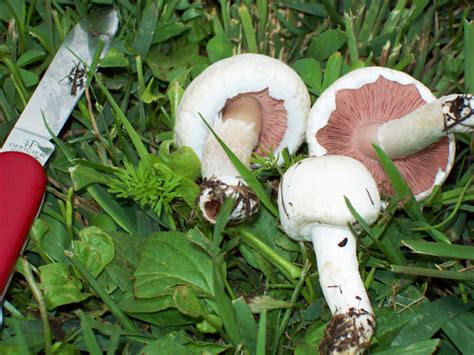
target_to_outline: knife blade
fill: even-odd
[[[0,279],[0,306],[3,300],[15,266],[16,260],[24,247],[28,233],[41,205],[46,185],[46,175],[42,167],[54,151],[54,145],[50,140],[60,132],[84,91],[87,78],[87,69],[91,64],[98,48],[102,48],[101,57],[105,55],[118,28],[118,15],[116,9],[101,9],[92,13],[78,23],[69,33],[54,57],[32,96],[0,150],[0,217]]]

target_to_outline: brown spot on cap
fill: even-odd
[[[349,156],[362,162],[371,172],[378,184],[381,191],[388,195],[393,195],[394,191],[380,163],[357,148],[355,142],[357,138],[355,133],[362,127],[366,127],[372,124],[381,124],[388,121],[399,118],[426,104],[414,84],[403,85],[380,76],[375,82],[366,84],[357,89],[341,89],[336,94],[336,109],[331,113],[328,123],[316,133],[316,138],[320,145],[326,149],[328,154]],[[434,183],[436,175],[440,169],[445,171],[449,157],[449,139],[445,137],[434,144],[415,154],[394,160],[395,164],[402,174],[415,195],[430,189]]]

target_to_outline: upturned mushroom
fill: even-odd
[[[327,156],[308,158],[297,163],[287,170],[280,183],[278,201],[281,224],[288,236],[298,241],[312,241],[317,261],[320,285],[333,317],[326,330],[324,339],[320,347],[321,353],[342,354],[359,354],[368,348],[375,326],[375,320],[370,301],[359,273],[356,250],[356,239],[349,227],[355,220],[345,202],[345,196],[362,218],[368,223],[372,223],[378,218],[381,205],[377,184],[369,172],[361,162],[348,157],[327,155]]]
[[[392,188],[384,172],[375,155],[372,144],[378,144],[393,160],[418,199],[427,198],[435,184],[441,184],[446,178],[453,165],[455,150],[455,143],[452,133],[472,131],[474,124],[474,99],[472,95],[448,95],[438,99],[421,83],[412,77],[402,72],[382,67],[368,67],[353,71],[337,80],[321,95],[312,108],[308,119],[307,138],[310,155],[338,154],[350,156],[364,163],[374,176],[382,191],[388,195],[394,194]]]
[[[310,107],[310,98],[306,87],[295,71],[281,61],[263,55],[251,54],[241,54],[215,63],[202,72],[187,88],[178,107],[176,118],[175,135],[177,144],[191,147],[201,160],[201,169],[203,180],[198,203],[203,215],[209,222],[213,223],[226,197],[231,195],[236,202],[230,219],[236,223],[255,213],[258,208],[258,199],[240,176],[225,152],[200,117],[205,119],[216,133],[242,162],[249,168],[252,152],[263,154],[270,151],[278,155],[286,146],[290,153],[295,152],[303,141],[306,127],[306,120]]]

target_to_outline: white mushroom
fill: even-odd
[[[224,151],[202,121],[200,114],[207,121],[217,134],[245,165],[249,168],[251,155],[254,150],[262,154],[266,152],[280,153],[286,146],[291,154],[301,145],[306,127],[306,119],[310,106],[310,99],[306,87],[295,71],[281,61],[263,55],[251,54],[242,54],[216,62],[203,72],[186,88],[177,112],[175,131],[177,145],[191,146],[201,160],[201,170],[204,180],[199,200],[199,205],[205,218],[213,224],[226,196],[232,196],[236,202],[231,218],[235,223],[255,213],[258,208],[258,199],[246,185]]]
[[[368,67],[353,71],[334,82],[318,99],[311,110],[308,120],[307,139],[311,155],[338,154],[347,155],[363,162],[375,178],[383,192],[389,195],[393,193],[392,188],[381,166],[375,156],[372,144],[377,144],[392,158],[414,193],[419,200],[430,194],[434,185],[443,183],[453,165],[455,150],[455,142],[451,133],[471,131],[474,125],[474,98],[470,95],[449,95],[438,99],[421,83],[412,77],[402,72],[382,67]]]
[[[325,298],[333,316],[320,349],[333,354],[361,354],[369,345],[375,326],[375,320],[373,310],[359,272],[356,251],[356,240],[348,225],[355,221],[343,198],[347,197],[355,209],[367,223],[373,223],[378,217],[381,204],[376,182],[363,164],[349,157],[328,155],[321,157],[314,157],[303,160],[292,166],[284,175],[280,184],[278,202],[282,227],[291,238],[298,240],[312,241],[316,256],[320,282]]]

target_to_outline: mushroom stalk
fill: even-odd
[[[360,354],[368,347],[375,328],[375,317],[366,291],[359,272],[356,250],[356,239],[347,227],[318,225],[312,229],[311,234],[317,261],[320,283],[324,296],[333,315],[331,322],[326,330],[324,339],[320,346],[321,353],[340,354]]]
[[[364,134],[361,129],[359,134],[363,134],[365,138],[356,137],[358,142],[367,142],[376,143],[393,159],[407,156],[415,153],[429,146],[448,134],[453,133],[463,133],[472,131],[474,126],[474,97],[471,95],[456,94],[442,97],[425,105],[402,117],[385,123],[377,127],[370,127]],[[368,145],[363,143],[361,150],[367,152]]]
[[[204,150],[201,166],[202,174],[205,179],[199,198],[199,206],[205,218],[213,224],[226,197],[233,197],[236,205],[229,219],[233,220],[241,220],[256,212],[258,205],[257,196],[248,188],[236,169],[219,143],[213,135],[209,135]],[[260,103],[253,98],[244,96],[235,100],[227,105],[222,115],[222,120],[217,123],[214,129],[216,133],[244,165],[249,167],[251,155],[258,143],[261,129]]]

